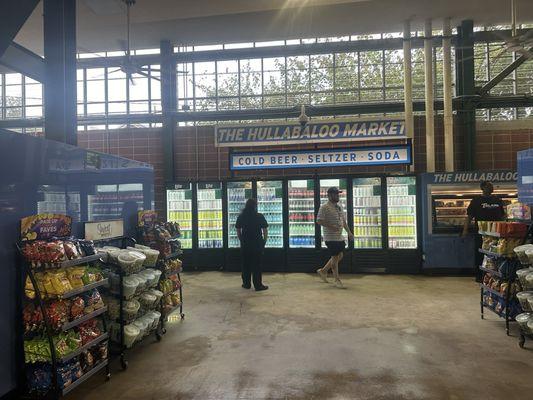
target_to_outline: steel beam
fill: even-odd
[[[163,162],[165,183],[170,183],[174,182],[175,173],[174,158],[174,138],[177,124],[175,120],[174,113],[177,109],[177,91],[176,62],[173,56],[173,47],[169,41],[161,41],[160,45],[161,61],[161,91],[162,109],[163,131],[162,139],[163,145]]]
[[[44,59],[24,47],[12,42],[0,58],[0,64],[8,69],[22,74],[40,82],[44,82],[45,72],[45,64]]]
[[[45,133],[46,138],[74,145],[77,145],[77,98],[76,91],[77,87],[76,50],[76,2],[71,0],[44,0],[43,6],[44,14],[44,43],[45,65],[44,99]]]
[[[459,132],[463,138],[464,144],[465,163],[464,170],[471,170],[475,169],[475,153],[476,119],[475,117],[476,105],[479,99],[475,97],[474,58],[474,47],[473,24],[473,20],[464,20],[457,29],[458,33],[457,45],[455,49],[456,69],[456,94],[461,101],[456,106]]]
[[[482,96],[486,95],[489,91],[508,76],[514,71],[521,65],[531,58],[525,55],[522,55],[510,64],[478,90],[478,94]],[[532,52],[533,48],[528,51]]]
[[[0,2],[0,14],[1,18],[0,29],[0,56],[2,56],[14,39],[19,31],[30,16],[39,2],[39,0],[5,0]]]
[[[173,116],[176,122],[250,120],[277,118],[297,118],[300,113],[300,109],[294,108],[281,108],[259,109],[228,111],[184,112],[174,112]],[[315,117],[365,114],[400,113],[404,112],[404,102],[381,102],[377,103],[361,103],[327,106],[306,106],[306,114]],[[485,96],[473,95],[453,99],[454,110],[460,110],[464,102],[470,102],[477,108],[526,107],[533,107],[533,95],[519,95]],[[81,117],[77,120],[79,125],[130,124],[163,123],[163,114],[115,114],[107,116],[93,116]],[[17,128],[42,127],[44,123],[44,118],[33,118],[31,119],[18,119],[0,120],[0,128],[11,129]],[[418,100],[413,102],[413,110],[417,112],[425,111],[425,102]],[[444,104],[442,100],[435,100],[434,105],[434,110],[443,110]]]

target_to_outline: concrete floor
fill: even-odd
[[[111,380],[105,384],[102,376],[95,377],[72,394],[69,399],[98,400],[152,399],[157,400],[200,399],[370,399],[374,400],[425,399],[461,400],[466,399],[533,399],[533,341],[526,344],[531,350],[518,348],[515,325],[512,338],[505,335],[504,323],[491,313],[486,320],[479,319],[479,292],[472,278],[408,276],[351,275],[343,277],[347,290],[339,290],[307,274],[266,274],[264,281],[272,289],[260,293],[241,289],[239,274],[210,272],[184,274],[186,320],[169,323],[168,332],[160,343],[153,341],[135,349],[131,355],[129,369],[123,373],[115,363]]]

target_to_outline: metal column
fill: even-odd
[[[452,98],[451,53],[451,27],[449,18],[445,18],[443,25],[443,78],[444,100],[444,142],[445,164],[445,171],[454,171],[454,146],[453,123]]]
[[[407,137],[411,139],[412,144],[414,147],[414,121],[413,110],[412,87],[412,69],[411,46],[411,36],[410,21],[405,21],[404,27],[403,42],[404,73],[404,104],[405,126]],[[410,167],[411,171],[414,171],[415,167],[414,160]]]
[[[77,120],[76,69],[76,2],[72,0],[44,0],[43,5],[45,71],[44,94],[45,138],[67,143],[73,145],[77,145]]]
[[[163,163],[165,184],[173,183],[175,179],[174,160],[174,137],[176,130],[176,121],[174,117],[177,110],[177,92],[176,61],[173,55],[173,47],[169,40],[160,42],[161,62],[161,96],[162,102],[163,124],[162,140],[163,144]]]
[[[434,109],[433,76],[433,64],[432,23],[429,18],[425,23],[424,46],[425,81],[425,117],[426,125],[426,150],[427,172],[435,172],[435,149],[434,126]]]
[[[476,106],[471,96],[475,95],[474,66],[474,53],[473,20],[464,20],[457,29],[457,43],[455,48],[456,60],[456,97],[462,100],[456,109],[457,113],[458,130],[464,141],[464,147],[465,161],[464,170],[471,170],[475,169],[475,151],[476,121],[475,116]]]

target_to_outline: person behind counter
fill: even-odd
[[[268,236],[268,224],[264,216],[257,211],[257,203],[255,199],[250,198],[246,202],[245,206],[241,213],[238,217],[235,225],[241,245],[242,269],[242,287],[246,289],[250,289],[252,280],[256,291],[268,290],[268,286],[263,285],[262,280],[262,271],[261,260],[263,252]]]
[[[467,216],[464,223],[462,236],[466,236],[468,233],[470,224],[473,219],[475,225],[475,234],[477,231],[477,221],[500,221],[505,219],[505,212],[503,202],[500,198],[492,194],[494,189],[492,183],[485,181],[481,181],[480,186],[483,194],[475,196],[470,203],[467,209]],[[476,234],[475,239],[475,260],[476,264],[474,267],[476,275],[476,281],[480,283],[482,276],[481,272],[478,267],[482,264],[483,259],[483,254],[477,250],[482,247],[482,235]]]

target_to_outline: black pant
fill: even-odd
[[[261,260],[263,251],[263,247],[253,246],[244,246],[241,248],[242,264],[242,277],[243,285],[247,286],[251,286],[251,279],[253,275],[253,284],[256,289],[263,286],[262,281],[262,271]]]
[[[474,273],[476,277],[476,281],[481,281],[483,274],[483,273],[479,268],[482,264],[484,258],[483,254],[479,252],[479,250],[482,246],[483,240],[481,235],[476,233],[475,236],[475,260]]]

